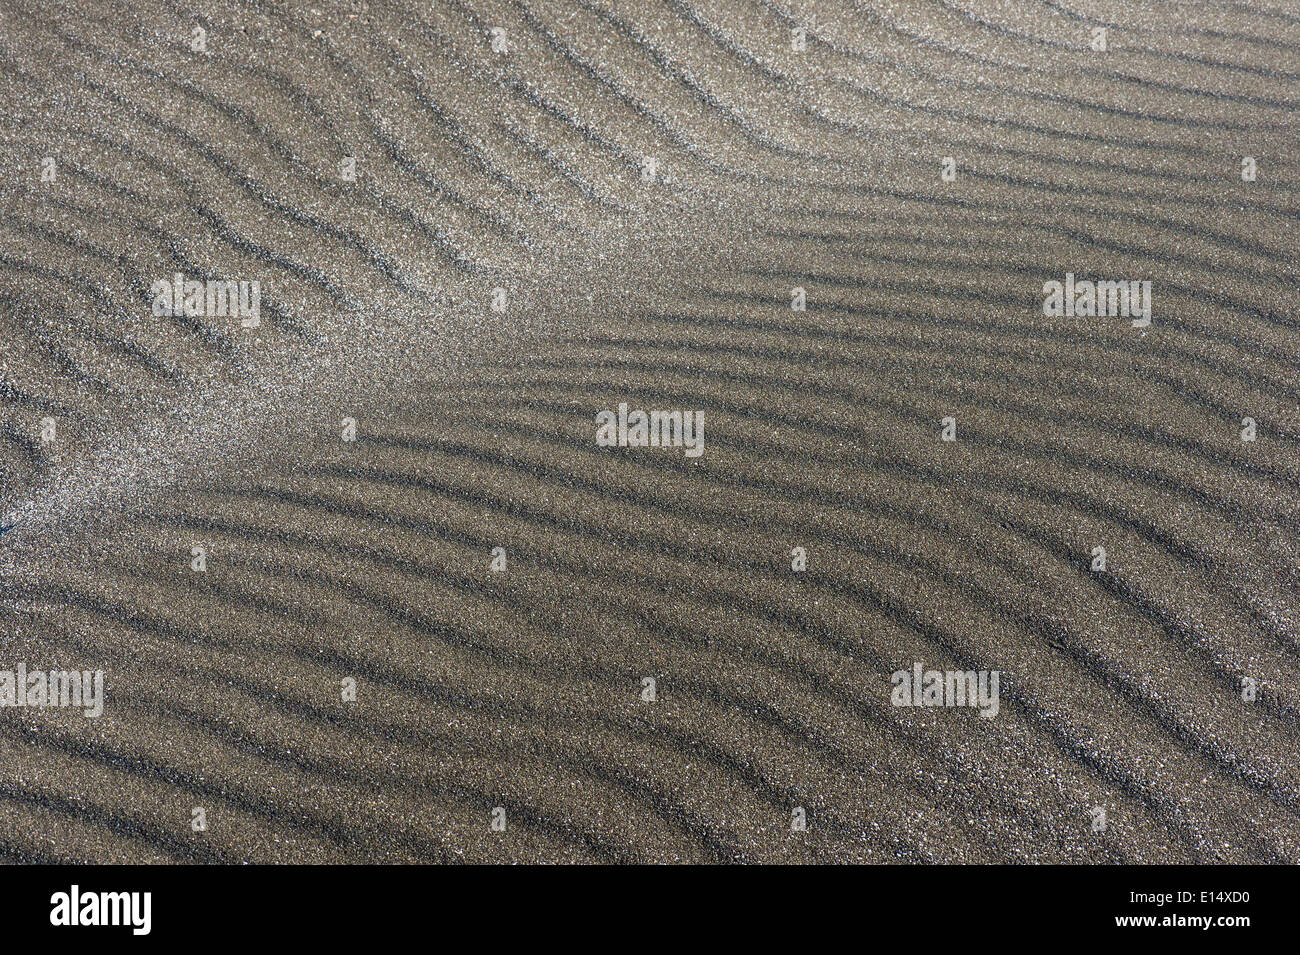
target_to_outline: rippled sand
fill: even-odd
[[[44,4],[0,3],[0,603],[0,669],[104,671],[104,715],[69,708],[0,707],[0,854],[12,861],[223,862],[787,861],[1300,862],[1300,699],[1297,216],[1300,14],[1284,0],[1244,3],[704,0],[398,4]],[[1086,278],[1152,281],[1152,323],[1043,315],[1043,282]],[[701,413],[705,452],[597,446],[596,414],[620,405]],[[173,274],[261,283],[260,327],[233,316],[154,316],[151,284]],[[1000,672],[999,711],[892,706],[891,673],[924,669]]]

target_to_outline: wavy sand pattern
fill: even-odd
[[[101,718],[70,707],[0,707],[0,854],[12,861],[177,862],[785,861],[1300,862],[1300,492],[1297,130],[1300,126],[1300,10],[1289,0],[1163,3],[1155,0],[439,0],[429,3],[81,3],[0,2],[0,563],[0,670],[103,670],[107,686]],[[999,713],[891,705],[891,674],[915,665],[1001,673]],[[1066,276],[1152,281],[1152,322],[1044,315],[1043,283]],[[706,453],[597,446],[594,415],[618,407],[701,411]],[[261,283],[260,328],[226,315],[153,315],[153,282],[174,275]]]

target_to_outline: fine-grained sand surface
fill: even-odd
[[[1292,1],[440,0],[435,3],[48,3],[0,1],[0,527],[0,672],[103,671],[104,709],[0,705],[0,856],[16,862],[1300,862],[1300,491],[1298,228],[1300,13]],[[620,406],[701,415],[704,452],[598,445],[597,414]],[[155,315],[154,282],[173,277],[260,283],[260,326],[229,315]],[[998,710],[893,705],[893,673],[924,669],[999,673]],[[1151,318],[1045,315],[1044,282],[1151,281]]]

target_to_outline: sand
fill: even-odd
[[[1296,237],[1300,19],[1290,3],[817,2],[225,3],[42,4],[0,1],[0,527],[0,692],[5,670],[103,672],[104,708],[0,705],[0,856],[12,862],[1122,862],[1300,862],[1300,663]],[[188,280],[259,282],[260,325],[229,315],[155,315],[152,284],[181,272]],[[599,445],[597,415],[620,407],[699,414],[703,449]],[[1150,326],[1123,315],[1045,315],[1044,282],[1151,281]],[[894,673],[927,670],[999,674],[998,707],[896,705]]]

